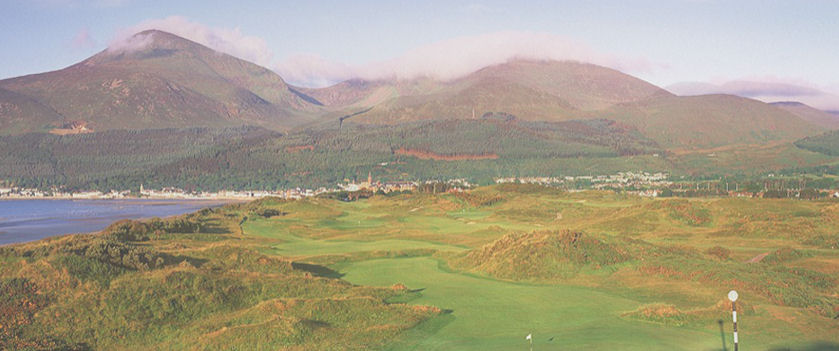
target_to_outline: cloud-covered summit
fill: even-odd
[[[409,51],[393,59],[359,65],[347,65],[325,59],[316,55],[296,55],[280,62],[274,67],[279,74],[292,82],[308,86],[322,86],[353,78],[370,80],[393,79],[401,80],[426,77],[442,80],[452,80],[469,74],[485,67],[503,63],[516,59],[539,60],[566,60],[593,63],[628,72],[641,72],[651,70],[654,65],[643,59],[624,59],[600,53],[584,44],[563,36],[546,33],[507,31],[473,36],[464,36],[432,43]]]
[[[543,60],[568,60],[593,63],[628,72],[649,72],[655,65],[641,58],[627,59],[601,53],[584,44],[567,37],[553,34],[536,32],[509,31],[470,36],[464,36],[436,42],[413,49],[395,58],[357,65],[350,65],[327,59],[316,54],[298,53],[277,61],[264,39],[243,34],[238,28],[220,28],[210,27],[180,16],[172,16],[166,18],[148,20],[122,30],[110,42],[108,51],[135,50],[149,44],[150,38],[135,34],[146,30],[155,29],[171,33],[196,42],[216,50],[271,68],[292,84],[310,87],[322,87],[342,81],[357,78],[369,80],[394,79],[400,80],[427,77],[443,80],[456,79],[488,66],[507,62],[514,59]]]
[[[108,50],[112,52],[137,50],[151,43],[151,35],[135,35],[147,30],[158,30],[171,33],[198,43],[218,51],[268,67],[272,65],[273,55],[265,40],[258,37],[245,35],[237,28],[213,28],[180,16],[172,16],[162,19],[153,19],[144,21],[136,25],[120,30],[114,38],[109,43]]]

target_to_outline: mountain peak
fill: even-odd
[[[144,52],[159,50],[182,50],[191,51],[202,50],[211,51],[213,50],[200,44],[168,32],[152,29],[137,33],[127,38],[113,42],[106,51],[110,53],[121,54],[121,53]]]
[[[170,36],[172,37],[187,40],[183,38],[172,33],[157,29],[149,29],[134,34],[133,36],[148,35],[155,34],[165,36]]]
[[[265,68],[173,34],[158,30],[146,30],[113,42],[109,48],[79,63],[60,70],[0,82],[1,88],[32,98],[26,99],[8,94],[0,94],[0,104],[10,101],[42,116],[52,116],[50,121],[32,119],[29,131],[48,125],[63,125],[65,121],[84,121],[98,130],[185,127],[225,126],[248,124],[280,129],[285,129],[307,121],[308,114],[318,106],[294,93],[279,76]],[[40,106],[29,101],[48,101],[50,105]],[[7,120],[6,116],[0,115],[0,127]],[[50,115],[48,108],[56,111]]]
[[[204,56],[216,53],[216,51],[201,44],[168,32],[154,29],[139,32],[127,37],[113,41],[108,48],[81,63],[84,67],[111,62],[127,60],[140,60],[173,56]]]

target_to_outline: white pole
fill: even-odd
[[[733,327],[734,351],[738,351],[738,340],[737,321],[736,302],[732,301],[732,307],[733,323]]]
[[[738,294],[735,290],[729,291],[728,297],[732,304],[733,331],[734,351],[738,351],[738,337],[737,322],[736,301],[738,298]]]

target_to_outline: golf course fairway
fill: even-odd
[[[416,258],[382,259],[359,262],[346,267],[344,279],[356,284],[379,286],[388,286],[398,283],[422,290],[422,297],[410,303],[437,306],[451,311],[451,316],[431,334],[421,332],[397,345],[395,349],[438,350],[526,350],[529,346],[524,336],[533,333],[534,349],[581,349],[662,350],[685,349],[706,350],[720,347],[720,336],[686,328],[677,328],[620,319],[620,313],[638,308],[638,302],[584,288],[558,285],[533,285],[501,281],[458,273],[445,272],[433,258]]]

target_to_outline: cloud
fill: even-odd
[[[116,39],[112,40],[107,49],[107,51],[112,53],[129,52],[140,50],[151,44],[153,40],[152,34],[144,34],[139,33],[131,35],[125,36],[120,36]]]
[[[357,78],[357,68],[352,66],[328,60],[318,55],[307,53],[293,55],[281,63],[274,66],[274,70],[285,80],[293,84],[309,87],[324,87],[342,81],[350,79]]]
[[[334,61],[312,53],[301,53],[292,55],[280,61],[275,61],[266,41],[258,37],[245,35],[237,28],[216,28],[203,25],[180,16],[174,16],[161,19],[151,19],[121,30],[110,43],[109,51],[134,50],[144,47],[151,41],[150,37],[134,35],[144,30],[155,29],[165,31],[186,38],[214,49],[273,69],[290,83],[309,87],[322,87],[346,80],[357,78],[369,80],[394,79],[402,80],[425,77],[443,80],[451,80],[464,76],[487,66],[504,63],[514,59],[549,60],[569,60],[593,63],[632,73],[645,72],[662,67],[643,59],[627,59],[601,53],[580,42],[567,37],[548,33],[507,31],[471,36],[458,37],[429,44],[406,52],[398,57],[364,64],[350,65]]]
[[[193,41],[218,51],[225,53],[265,66],[271,66],[273,55],[265,40],[258,37],[245,35],[237,28],[214,28],[190,20],[181,16],[172,16],[162,19],[153,19],[144,21],[136,25],[120,30],[109,45],[109,51],[134,50],[140,49],[151,42],[151,38],[147,36],[138,36],[134,35],[145,30],[155,29],[171,33]]]
[[[96,42],[90,34],[88,29],[84,28],[77,33],[71,41],[71,45],[73,49],[79,50],[83,50],[93,48],[98,44]]]
[[[820,109],[829,110],[839,110],[839,95],[833,93],[829,90],[801,80],[783,79],[771,77],[728,81],[720,83],[694,82],[684,82],[671,85],[666,88],[675,94],[689,96],[711,94],[728,94],[751,98],[767,102],[786,101],[798,101]]]
[[[642,59],[624,59],[600,53],[584,44],[563,36],[546,33],[507,31],[474,36],[465,36],[437,42],[411,50],[396,58],[373,63],[351,66],[338,63],[311,54],[291,56],[274,66],[275,70],[292,83],[307,86],[322,86],[326,83],[333,83],[352,78],[358,78],[370,80],[389,79],[411,79],[421,77],[428,77],[443,80],[452,80],[466,75],[487,66],[504,63],[516,59],[547,60],[569,60],[593,63],[629,72],[647,72],[659,66]]]

